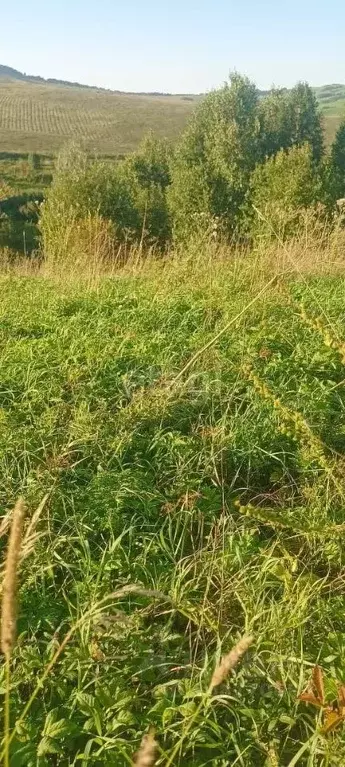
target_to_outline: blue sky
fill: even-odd
[[[345,82],[345,0],[231,0],[80,0],[14,0],[1,3],[1,29],[0,62],[31,74],[60,78],[125,90],[150,90],[184,92],[201,92],[221,84],[232,68],[249,75],[261,87],[290,85],[299,79],[307,80],[313,85],[335,82]]]

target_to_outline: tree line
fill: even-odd
[[[84,221],[93,217],[107,223],[108,231],[117,242],[143,242],[165,248],[171,243],[180,244],[213,234],[232,241],[251,241],[260,236],[270,236],[278,227],[281,237],[289,236],[300,226],[303,210],[312,209],[331,221],[335,214],[339,198],[345,197],[345,120],[341,123],[331,148],[326,150],[321,115],[315,95],[307,83],[298,83],[292,90],[276,89],[264,97],[247,77],[234,73],[222,88],[210,92],[196,108],[187,127],[174,146],[150,133],[134,153],[116,163],[91,160],[80,149],[70,148],[60,154],[54,178],[42,210],[41,227],[44,251],[49,252],[64,241],[76,222],[80,230]]]

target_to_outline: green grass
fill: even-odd
[[[327,143],[330,144],[334,139],[337,130],[341,122],[345,117],[345,85],[338,85],[328,85],[317,88],[314,89],[324,116],[325,134]]]
[[[51,182],[54,168],[54,157],[45,155],[39,155],[39,168],[35,169],[32,167],[27,154],[1,152],[0,155],[0,190],[2,185],[6,185],[15,194],[35,192],[44,192]]]
[[[345,84],[332,84],[314,88],[315,93],[320,103],[323,107],[327,107],[327,105],[333,105],[340,101],[341,102],[345,101]]]
[[[345,764],[344,726],[325,738],[319,731],[319,710],[298,700],[318,662],[324,670],[328,700],[336,698],[336,681],[345,682],[344,558],[344,451],[345,367],[341,338],[345,339],[344,276],[293,276],[263,290],[268,278],[258,256],[215,261],[196,257],[103,278],[90,287],[76,279],[64,284],[44,277],[5,275],[1,278],[0,501],[3,515],[23,493],[31,511],[49,494],[39,525],[41,537],[22,566],[18,640],[12,667],[11,714],[12,727],[37,685],[37,695],[13,738],[11,765],[53,765],[129,765],[143,734],[153,725],[159,745],[158,764],[202,767],[300,765],[310,767]],[[248,631],[255,642],[233,676],[211,694],[208,687],[217,659]],[[74,623],[78,627],[40,690],[38,683],[59,642]],[[120,590],[130,583],[140,590],[127,595]],[[114,591],[119,593],[97,610],[99,602]]]

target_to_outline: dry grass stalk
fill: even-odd
[[[19,564],[31,554],[35,547],[38,540],[42,537],[42,533],[34,532],[49,497],[48,493],[43,499],[35,511],[22,537],[21,545],[19,555]],[[10,527],[14,512],[13,509],[3,517],[0,526],[0,538],[7,532]],[[0,566],[0,595],[2,594],[4,582],[4,574],[6,567],[6,562]]]
[[[2,518],[0,526],[0,537],[1,537],[6,534],[10,526],[12,515],[12,509],[11,511],[6,513],[4,517]]]
[[[154,731],[150,731],[149,733],[143,736],[140,747],[135,757],[134,764],[137,767],[151,767],[155,764],[156,760],[157,750],[158,745],[155,739]]]
[[[210,686],[211,690],[225,681],[229,674],[237,665],[254,641],[254,636],[243,636],[227,655],[223,657],[219,665],[215,670],[212,677]]]
[[[5,656],[9,659],[14,644],[16,631],[17,583],[18,565],[20,557],[22,538],[23,525],[25,513],[25,504],[21,497],[17,502],[13,511],[12,522],[7,552],[5,566],[3,585],[1,617],[1,649]]]

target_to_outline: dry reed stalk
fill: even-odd
[[[229,674],[237,665],[254,641],[254,636],[243,636],[227,655],[222,658],[220,664],[215,670],[212,677],[210,685],[211,690],[225,681]]]
[[[6,513],[4,517],[2,518],[0,526],[0,537],[1,537],[6,534],[10,526],[12,514],[12,509],[11,511]]]
[[[155,739],[154,731],[150,731],[149,733],[143,736],[140,747],[135,757],[134,762],[135,767],[153,767],[156,761],[157,749],[158,745]]]
[[[37,542],[43,535],[35,532],[39,519],[49,497],[48,493],[43,499],[35,511],[22,537],[19,555],[18,566],[30,555],[34,549]],[[14,511],[10,511],[4,517],[0,525],[0,538],[10,527]],[[0,596],[3,592],[4,580],[4,575],[6,568],[6,562],[0,566]]]
[[[17,602],[17,581],[18,565],[20,557],[22,538],[23,525],[25,513],[25,506],[24,501],[21,497],[17,502],[13,512],[11,528],[6,558],[3,585],[1,616],[1,649],[7,659],[10,657],[15,642]]]

